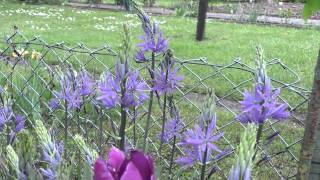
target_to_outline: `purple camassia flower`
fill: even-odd
[[[107,161],[100,157],[96,162],[94,166],[94,179],[97,180],[156,180],[154,169],[154,164],[152,159],[150,156],[146,155],[142,152],[138,151],[131,151],[129,160],[122,151],[114,147],[112,147],[110,151],[108,156],[109,156]]]
[[[272,119],[281,120],[288,118],[290,114],[287,110],[287,104],[277,102],[277,99],[280,94],[280,89],[277,89],[273,92],[271,84],[270,79],[266,77],[264,81],[264,85],[256,83],[255,92],[251,93],[245,90],[244,96],[244,100],[240,102],[242,106],[242,112],[237,118],[243,123],[250,123],[261,124],[265,123],[268,119]]]
[[[0,132],[2,131],[5,125],[8,121],[10,121],[14,114],[13,115],[13,111],[11,107],[0,107]]]
[[[106,107],[110,109],[115,107],[117,102],[119,102],[120,98],[119,94],[121,93],[120,82],[115,80],[115,79],[111,73],[109,72],[108,71],[105,75],[105,80],[100,83],[99,84],[100,96],[96,99],[101,101]]]
[[[127,80],[126,87],[126,92],[124,98],[124,103],[126,107],[128,107],[141,106],[145,101],[149,99],[149,95],[146,93],[150,91],[149,90],[147,83],[145,81],[139,80],[139,71],[135,71],[137,72],[130,72]]]
[[[58,98],[52,98],[49,102],[49,107],[54,111],[60,108],[60,106],[61,108],[60,103]]]
[[[181,136],[180,132],[184,126],[184,124],[181,120],[179,116],[178,117],[173,119],[169,121],[165,124],[165,130],[163,136],[163,140],[165,143],[169,143],[169,142],[174,136],[178,138],[181,138]],[[162,137],[160,133],[160,138]]]
[[[65,100],[67,103],[67,108],[69,109],[73,109],[80,108],[82,102],[79,90],[75,87],[75,83],[73,79],[70,75],[65,75],[63,79],[60,82],[61,88],[62,88],[61,92],[56,93],[56,97],[64,102]]]
[[[64,149],[64,144],[62,143],[54,143],[52,144],[51,144],[46,148],[43,151],[43,159],[48,163],[48,167],[46,169],[42,168],[40,168],[41,173],[49,180],[55,180],[57,177],[57,171],[59,166],[61,162],[61,155]]]
[[[181,82],[184,79],[183,76],[181,76],[177,75],[178,69],[177,67],[173,69],[172,70],[170,66],[168,68],[168,74],[166,78],[166,73],[163,67],[162,69],[161,67],[160,71],[158,71],[155,73],[154,84],[153,90],[158,92],[160,95],[165,93],[170,94],[174,93],[174,92],[177,88],[182,87]]]
[[[15,122],[16,126],[14,130],[14,132],[13,130],[10,134],[10,144],[12,144],[15,139],[16,135],[20,132],[25,128],[25,120],[23,116],[19,115],[15,115]]]
[[[136,59],[140,62],[146,61],[145,54],[145,53],[150,52],[157,53],[161,53],[165,52],[168,48],[168,41],[164,38],[163,34],[156,23],[154,23],[152,27],[152,30],[150,29],[145,30],[145,36],[142,36],[141,38],[143,42],[137,45],[141,48],[140,49],[136,55]]]
[[[105,76],[105,80],[99,84],[100,95],[97,99],[102,101],[103,104],[108,108],[114,108],[118,104],[124,103],[126,107],[140,106],[149,98],[147,94],[149,90],[147,83],[142,80],[139,80],[139,71],[133,72],[128,72],[127,83],[126,81],[125,87],[126,91],[122,100],[121,97],[121,83],[124,77],[125,71],[124,73],[125,66],[117,62],[115,77],[108,71]]]
[[[82,69],[76,79],[80,82],[78,87],[76,88],[79,88],[80,94],[82,96],[87,96],[91,95],[94,91],[94,87],[95,83],[92,79],[87,71],[83,70]]]
[[[206,130],[205,127],[196,125],[195,126],[194,130],[192,130],[188,129],[186,133],[183,135],[185,135],[184,139],[182,143],[180,143],[184,149],[186,156],[183,157],[176,160],[178,164],[187,166],[191,166],[197,161],[201,162],[202,163],[205,150],[207,149],[207,156],[206,161],[210,161],[212,155],[212,151],[220,153],[219,154],[223,153],[214,143],[220,139],[223,135],[223,133],[220,133],[216,135],[215,136],[214,132],[216,128],[216,116],[213,116],[212,120],[211,121]]]
[[[146,61],[145,52],[146,51],[140,50],[139,50],[136,55],[136,59],[139,63],[140,62]]]
[[[60,99],[64,104],[64,101],[67,101],[67,105],[68,109],[72,109],[79,108],[83,102],[82,103],[81,97],[88,96],[94,93],[94,87],[95,83],[94,82],[91,78],[88,72],[84,70],[82,70],[76,78],[73,78],[73,76],[69,74],[65,75],[61,81],[60,82],[61,88],[62,88],[61,92],[56,92],[55,95],[56,97],[51,99],[49,103],[49,107],[53,110],[55,110],[61,107],[60,102],[61,104]]]

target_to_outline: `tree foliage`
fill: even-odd
[[[304,7],[303,15],[305,19],[307,19],[315,12],[319,10],[320,10],[320,1],[318,0],[307,0],[307,1]]]

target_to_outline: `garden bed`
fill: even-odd
[[[242,4],[229,6],[231,5],[216,6],[209,8],[211,9],[207,14],[207,19],[215,19],[225,21],[241,22],[264,24],[270,24],[282,26],[287,26],[300,28],[305,27],[320,26],[319,16],[313,16],[310,20],[306,21],[302,19],[300,13],[302,6],[297,4],[297,9],[293,11],[292,16],[289,10],[281,10],[281,14],[274,9],[281,5],[270,6],[272,10],[268,11],[266,10],[269,9],[264,6],[259,4],[257,5],[244,3],[243,6]],[[86,8],[92,8],[109,10],[114,11],[122,11],[126,10],[123,7],[110,4],[96,4],[74,3],[69,3],[67,4],[73,7]],[[171,9],[160,7],[145,7],[145,11],[151,14],[168,16],[169,15],[175,15],[175,11]],[[256,12],[266,12],[259,14]],[[296,7],[294,4],[292,7]],[[229,8],[232,7],[232,9]]]

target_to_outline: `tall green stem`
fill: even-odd
[[[258,144],[259,145],[262,134],[263,126],[265,124],[260,124],[257,131],[256,140],[255,148],[256,150],[254,155],[253,156],[252,161],[254,161],[256,157],[258,149],[257,151]]]
[[[121,120],[119,133],[120,139],[119,147],[123,152],[125,149],[125,135],[126,119],[126,113],[125,108],[123,103],[121,103]]]
[[[133,131],[134,143],[134,147],[136,147],[136,115],[137,117],[136,112],[136,107],[134,107],[133,112]]]
[[[208,151],[208,146],[206,146],[202,162],[201,173],[201,178],[199,179],[204,180],[205,180],[205,176],[206,166],[207,157]]]
[[[166,114],[167,98],[167,93],[165,92],[164,96],[164,100],[162,114],[163,115],[162,118],[162,123],[161,136],[160,143],[159,152],[161,158],[162,152],[164,131],[166,120]],[[166,76],[165,78],[167,82],[168,76],[169,67],[170,66],[166,67]]]
[[[125,149],[125,132],[126,124],[127,114],[125,109],[126,107],[124,101],[126,90],[126,77],[121,77],[123,78],[121,84],[121,118],[119,134],[120,138],[119,147],[123,152]],[[127,74],[127,68],[125,71],[125,74]]]
[[[169,178],[170,180],[173,178],[171,177],[173,165],[174,159],[175,148],[176,142],[176,137],[175,135],[173,139],[173,143],[172,147],[170,160],[169,173]]]
[[[152,89],[150,92],[150,96],[148,109],[147,120],[145,130],[144,136],[143,151],[145,151],[146,150],[148,134],[149,132],[151,118],[151,114],[153,103],[153,99],[154,93]],[[155,53],[152,53],[151,65],[151,69],[150,73],[152,81],[151,83],[153,88],[154,77],[155,61]]]
[[[64,132],[64,136],[65,134],[64,140],[64,144],[67,145],[68,135],[68,104],[66,99],[64,103],[65,109],[65,117]],[[67,154],[67,148],[65,148],[65,150],[64,154]]]

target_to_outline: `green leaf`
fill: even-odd
[[[318,0],[307,0],[307,1],[304,7],[303,14],[305,20],[306,20],[315,12],[319,10],[320,10],[320,1]]]

